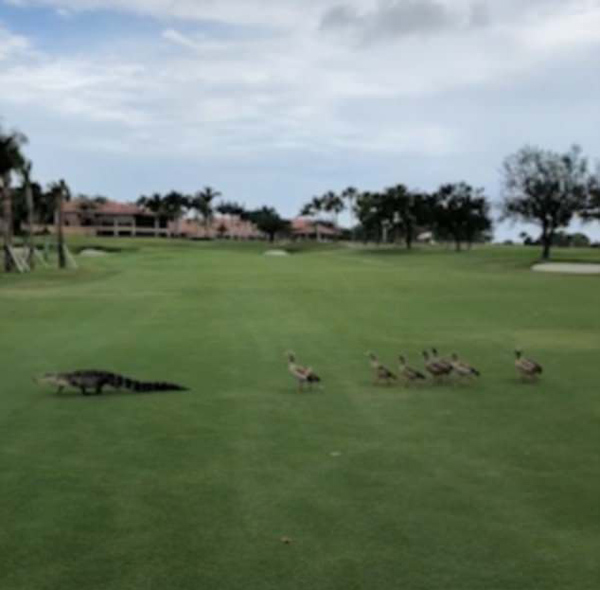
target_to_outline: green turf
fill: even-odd
[[[109,239],[102,243],[124,248],[104,258],[82,259],[79,272],[40,271],[28,276],[0,276],[0,586],[1,590],[262,589],[584,590],[597,588],[600,577],[600,279],[532,273],[527,269],[539,252],[520,248],[485,248],[457,255],[452,252],[313,248],[282,258],[264,257],[265,244],[229,245]],[[436,345],[446,354],[456,350],[483,371],[481,382],[472,386],[431,386],[415,389],[373,387],[365,353],[372,348],[390,365],[401,351],[416,365],[423,347]],[[32,377],[46,371],[96,367],[146,379],[175,381],[191,387],[191,392],[162,394],[57,395],[32,384]],[[284,352],[291,348],[324,377],[324,390],[298,396],[285,365]],[[547,368],[539,386],[522,384],[515,380],[512,351],[518,345]],[[587,260],[599,259],[596,251],[579,252]],[[573,258],[573,250],[555,256]]]

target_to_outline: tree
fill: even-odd
[[[52,199],[55,206],[55,214],[57,238],[58,264],[60,269],[66,268],[66,253],[64,241],[64,202],[71,200],[71,192],[66,182],[62,179],[57,182],[51,184],[49,188]]]
[[[492,224],[489,214],[489,204],[483,193],[483,189],[476,189],[463,182],[459,183],[442,185],[434,196],[432,209],[434,213],[435,226],[439,235],[444,238],[451,238],[455,244],[456,251],[460,251],[462,243],[466,242],[470,247],[475,240],[491,230]]]
[[[220,214],[225,215],[230,215],[239,217],[243,218],[246,213],[246,210],[244,206],[236,202],[231,201],[231,202],[225,201],[217,205],[216,209]]]
[[[403,183],[396,186],[388,189],[385,194],[386,211],[388,222],[403,235],[406,247],[410,250],[419,224],[432,222],[427,205],[426,195],[410,191]]]
[[[596,174],[590,176],[588,186],[588,193],[587,198],[582,215],[583,221],[600,220],[600,163]]]
[[[354,186],[350,186],[345,189],[341,194],[342,199],[344,199],[348,204],[348,209],[350,213],[351,220],[352,234],[353,240],[357,239],[356,238],[356,233],[355,220],[356,210],[355,212],[356,202],[360,192]]]
[[[585,212],[586,204],[589,195],[590,181],[587,161],[581,154],[580,147],[574,146],[564,154],[528,146],[505,159],[503,167],[504,200],[502,217],[534,223],[541,227],[542,258],[548,260],[556,231],[567,227],[576,214]]]
[[[209,221],[213,218],[213,201],[219,197],[221,193],[212,189],[209,185],[202,190],[196,193],[190,200],[190,208],[194,210],[202,218],[205,228],[206,233],[208,234]]]
[[[342,198],[332,191],[330,191],[321,196],[321,201],[323,204],[323,210],[328,213],[332,214],[333,219],[333,223],[336,228],[338,227],[338,219],[339,215],[345,208],[344,200]]]
[[[34,213],[34,205],[33,192],[31,184],[31,177],[32,163],[29,161],[25,161],[20,171],[21,172],[24,195],[24,199],[27,211],[27,224],[28,228],[27,233],[27,261],[30,268],[33,269],[35,265],[35,246],[33,237]]]
[[[405,185],[399,184],[380,193],[372,193],[368,192],[358,196],[356,203],[356,213],[360,220],[366,235],[371,235],[384,242],[395,241],[399,236],[403,236],[407,248],[411,250],[418,224],[427,222],[429,218],[425,196],[409,190]]]
[[[154,194],[148,197],[143,195],[136,201],[137,205],[146,209],[158,215],[164,214],[164,205],[162,196],[158,193],[154,193]]]
[[[21,169],[25,163],[25,159],[21,151],[22,146],[27,142],[27,138],[19,132],[14,131],[6,133],[0,127],[0,195],[2,201],[3,235],[4,267],[5,271],[9,272],[13,270],[12,256],[10,250],[12,243],[13,226],[12,203],[11,174]]]
[[[383,236],[383,223],[385,218],[385,214],[381,194],[367,191],[359,194],[356,200],[355,211],[357,217],[361,225],[361,232],[363,241],[367,241],[371,239],[378,242],[382,240]]]
[[[42,186],[37,182],[31,182],[30,187],[33,199],[34,209],[34,217],[37,222],[44,225],[46,230],[48,225],[54,223],[55,211],[55,204],[50,190],[44,190]],[[25,219],[27,213],[25,212],[20,213],[21,219]],[[23,202],[24,198],[18,202]]]
[[[189,209],[191,206],[191,198],[183,194],[176,191],[171,191],[165,195],[162,200],[162,209],[168,220],[175,223],[183,216],[185,210]],[[176,233],[179,233],[179,227],[176,228]]]
[[[268,235],[270,243],[274,241],[277,235],[289,231],[290,222],[281,218],[274,208],[263,206],[262,208],[250,211],[246,215],[247,219],[256,225],[258,229]]]
[[[305,204],[301,210],[300,215],[310,217],[314,219],[314,224],[316,229],[316,233],[317,241],[320,241],[320,226],[319,217],[320,213],[324,211],[325,205],[323,197],[314,196],[311,201]]]
[[[136,204],[141,207],[155,214],[155,227],[158,227],[159,221],[159,217],[166,216],[166,208],[164,200],[160,193],[155,193],[148,197],[143,195],[137,200]]]

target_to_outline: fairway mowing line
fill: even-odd
[[[0,291],[0,300],[6,294],[18,299],[49,299],[54,298],[62,301],[66,298],[75,300],[96,298],[99,299],[108,299],[112,300],[117,299],[134,299],[150,297],[157,297],[166,298],[171,296],[180,294],[180,291],[171,291],[165,292],[151,291],[133,292],[129,291],[119,292],[111,291],[103,292],[95,290],[87,291],[83,291],[79,293],[74,292],[70,289],[55,289],[51,291],[10,291],[4,290]]]
[[[354,252],[343,253],[337,251],[333,252],[323,252],[319,254],[334,256],[338,255],[337,257],[343,260],[350,261],[358,261],[370,266],[374,266],[388,269],[394,266],[393,264],[380,261],[376,261],[371,259],[359,257],[354,254]]]

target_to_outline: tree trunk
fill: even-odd
[[[456,239],[455,242],[455,250],[456,252],[460,252],[461,250],[461,243],[459,239]]]
[[[383,226],[382,224],[382,242],[385,244],[389,243],[388,242],[388,230],[387,226]]]
[[[543,260],[549,260],[550,257],[551,241],[548,237],[544,237],[543,240],[543,249],[542,256]]]
[[[412,228],[408,227],[407,226],[405,238],[406,249],[411,250],[412,248],[413,237],[413,233]]]
[[[58,189],[56,214],[57,232],[58,263],[60,269],[66,268],[66,261],[63,230],[63,202],[64,196],[62,187]]]
[[[550,256],[550,252],[552,243],[552,231],[548,231],[549,228],[543,227],[541,240],[543,245],[542,260],[549,260]]]
[[[34,212],[33,198],[30,181],[27,177],[25,184],[25,196],[27,209],[28,219],[27,244],[27,260],[29,267],[33,270],[35,266],[35,258],[34,254],[35,248],[33,236]]]
[[[12,245],[12,196],[10,186],[10,179],[8,173],[4,177],[0,178],[0,193],[2,197],[3,215],[3,240],[4,268],[5,272],[11,272],[13,269],[13,264],[12,257],[9,251]]]

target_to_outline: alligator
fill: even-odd
[[[83,395],[90,395],[92,390],[97,395],[102,394],[103,388],[107,386],[116,389],[126,389],[137,392],[180,391],[187,391],[185,387],[175,384],[163,382],[143,382],[110,372],[97,370],[79,370],[81,371],[54,373],[47,373],[36,380],[39,384],[57,386],[57,393],[61,393],[65,388],[72,387],[80,390]]]

